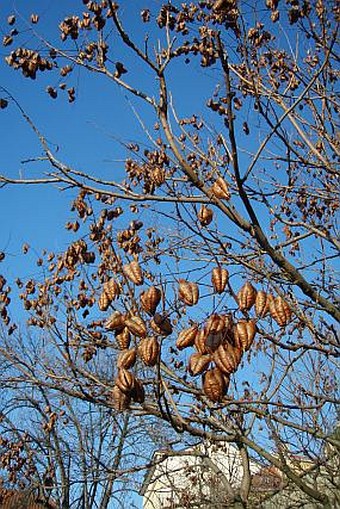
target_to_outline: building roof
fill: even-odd
[[[15,490],[0,489],[0,509],[57,509],[57,505],[52,501],[47,502],[43,501],[40,497],[31,490],[27,490],[23,491]]]

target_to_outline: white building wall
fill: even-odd
[[[194,448],[183,451],[177,455],[165,457],[163,462],[161,453],[157,453],[154,458],[155,463],[161,462],[155,466],[153,474],[145,490],[143,501],[143,509],[164,509],[188,507],[189,500],[200,500],[205,497],[209,498],[211,486],[211,472],[207,468],[202,457],[190,455],[197,452],[210,458],[232,485],[236,486],[241,482],[243,470],[238,449],[232,445],[225,443],[217,446],[206,445],[202,444]],[[255,463],[251,463],[251,474],[255,473],[259,468]]]

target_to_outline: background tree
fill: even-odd
[[[30,314],[29,325],[41,330],[41,351],[58,352],[57,361],[51,363],[51,355],[41,356],[43,376],[36,380],[30,368],[24,374],[29,383],[110,409],[156,417],[181,434],[218,443],[227,440],[238,445],[244,466],[241,486],[231,487],[228,502],[248,506],[251,481],[249,455],[277,468],[315,505],[332,507],[332,490],[326,492],[317,480],[301,474],[301,462],[309,459],[314,470],[325,468],[327,445],[336,449],[340,444],[331,432],[336,421],[338,340],[335,325],[339,318],[335,263],[339,245],[337,234],[339,140],[337,136],[337,42],[339,10],[335,2],[309,1],[266,2],[255,7],[234,0],[162,4],[158,10],[146,4],[140,12],[141,32],[129,29],[130,14],[112,1],[78,3],[73,13],[58,24],[61,43],[32,29],[36,46],[18,46],[6,56],[7,64],[33,80],[46,70],[48,75],[47,93],[55,100],[66,91],[69,103],[76,101],[76,70],[81,69],[108,81],[131,96],[136,119],[144,130],[143,138],[124,143],[126,154],[123,173],[121,165],[114,178],[105,171],[86,169],[65,162],[17,100],[7,91],[3,90],[2,108],[12,102],[38,138],[43,152],[44,174],[26,179],[3,174],[0,178],[4,188],[10,184],[55,184],[78,193],[71,205],[75,216],[65,227],[76,237],[62,253],[47,253],[38,260],[43,277],[17,282],[24,307]],[[9,333],[17,335],[8,310],[10,289],[3,278],[1,313]],[[21,31],[12,15],[3,43],[6,47],[20,40]],[[6,347],[4,354],[16,364],[15,349]]]
[[[99,507],[103,509],[110,506],[121,507],[134,507],[132,498],[141,474],[150,461],[145,449],[157,446],[153,441],[153,435],[146,429],[142,418],[133,418],[128,414],[118,415],[78,392],[55,390],[54,384],[59,377],[56,370],[64,365],[58,355],[58,347],[51,347],[52,337],[49,348],[53,356],[49,357],[47,349],[28,333],[22,338],[16,338],[16,344],[3,332],[1,350],[1,384],[2,388],[1,415],[0,460],[4,493],[10,488],[21,490],[31,490],[42,501],[54,503],[63,508],[73,507],[86,508]],[[108,377],[110,368],[107,363],[106,368]],[[47,334],[43,340],[46,346]]]

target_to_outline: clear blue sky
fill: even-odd
[[[19,102],[51,144],[58,147],[57,154],[61,160],[77,168],[97,174],[111,175],[120,171],[124,163],[115,162],[125,156],[118,141],[143,140],[143,133],[132,113],[131,107],[124,93],[114,84],[103,78],[84,72],[74,73],[71,83],[77,87],[77,100],[70,105],[64,96],[53,102],[45,91],[47,85],[57,86],[56,74],[40,73],[35,81],[23,77],[19,71],[15,71],[4,62],[4,57],[19,45],[35,49],[39,46],[28,29],[33,27],[28,24],[27,33],[20,34],[8,48],[1,47],[0,74],[0,85],[8,90]],[[3,219],[0,235],[0,251],[7,251],[9,258],[16,256],[21,243],[26,242],[38,250],[47,245],[56,250],[62,248],[65,240],[63,225],[70,216],[67,206],[71,199],[70,192],[61,196],[57,190],[40,187],[23,188],[7,186],[0,190],[0,214]],[[41,167],[38,163],[21,163],[27,159],[40,156],[42,152],[34,134],[20,116],[13,104],[0,112],[0,172],[16,177],[22,175],[28,178],[34,176]],[[82,3],[76,0],[48,1],[4,0],[0,7],[0,28],[3,36],[10,32],[6,20],[9,14],[16,12],[24,18],[17,25],[28,22],[31,12],[39,14],[41,20],[34,28],[38,34],[51,41],[58,40],[59,33],[56,27],[56,21],[82,8]],[[192,113],[191,105],[203,89],[190,80],[191,74],[182,70],[174,75],[172,86],[182,92],[176,96],[176,104],[182,116]],[[128,2],[122,1],[120,11],[121,17],[140,43],[143,39],[140,29],[136,34],[136,18],[139,14],[139,8],[134,11],[135,19],[128,10]],[[157,92],[157,85],[142,67],[135,69],[133,79],[143,86],[147,83],[148,91],[152,94]],[[135,98],[132,103],[142,117],[147,113],[143,104]],[[209,75],[212,71],[201,71],[202,79],[213,87],[214,81]],[[133,4],[144,6],[144,2],[139,0]],[[151,4],[158,5],[162,2],[154,0]],[[122,55],[117,55],[117,60],[122,59]]]

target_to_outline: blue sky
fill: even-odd
[[[121,171],[122,163],[118,162],[126,154],[118,141],[143,140],[142,130],[132,112],[131,104],[144,119],[147,111],[141,101],[129,98],[114,84],[104,78],[81,71],[74,73],[71,84],[75,84],[77,97],[73,104],[69,104],[64,96],[53,102],[45,91],[46,85],[59,86],[55,76],[40,73],[35,81],[23,77],[19,71],[15,71],[4,62],[4,57],[19,44],[34,49],[39,48],[29,31],[19,35],[11,46],[1,49],[0,72],[0,85],[11,93],[37,125],[52,147],[58,147],[57,154],[61,160],[79,169],[110,175]],[[4,219],[0,235],[0,249],[12,256],[16,255],[21,243],[26,242],[38,249],[48,244],[54,249],[61,248],[65,237],[62,226],[69,217],[67,206],[72,194],[66,192],[62,195],[55,189],[39,187],[7,187],[0,190],[0,214]],[[0,171],[16,178],[22,175],[28,178],[35,175],[43,165],[39,163],[21,163],[28,159],[40,156],[42,152],[36,138],[13,104],[1,111],[0,122],[1,135],[0,146]],[[54,20],[60,20],[82,4],[77,1],[22,1],[2,1],[0,8],[0,27],[3,37],[10,29],[6,22],[7,16],[15,12],[19,13],[24,20],[17,24],[24,27],[32,12],[40,14],[40,21],[34,28],[41,36],[53,41],[59,37]],[[190,106],[202,90],[197,83],[190,83],[191,71],[175,72],[172,84],[181,92],[176,99],[176,104],[182,116],[192,113]],[[145,68],[134,68],[132,79],[138,78],[138,85],[146,84],[150,95],[157,93],[157,83],[149,78]],[[136,19],[132,18],[125,7],[126,2],[121,2],[121,15],[128,27],[133,31]],[[214,85],[213,77],[202,71],[201,75],[203,80]],[[6,97],[6,93],[2,92],[0,97]],[[134,34],[137,41],[141,38]],[[142,6],[143,2],[135,2]]]

